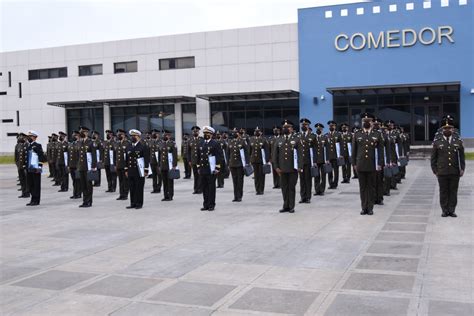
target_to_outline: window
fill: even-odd
[[[193,56],[191,57],[184,57],[176,58],[160,59],[159,62],[159,70],[181,69],[191,68],[195,68],[195,57]]]
[[[95,108],[69,109],[66,110],[68,135],[72,135],[72,131],[78,129],[79,126],[86,126],[93,130],[98,131],[101,136],[103,133],[103,116],[104,116],[102,107]]]
[[[59,68],[41,69],[33,70],[29,70],[29,80],[49,79],[58,78],[63,78],[67,77],[67,67],[63,67]]]
[[[20,126],[20,120],[19,111],[16,111],[17,122],[17,126]]]
[[[102,75],[103,73],[102,67],[103,68],[102,64],[97,64],[95,65],[89,65],[79,66],[79,76],[85,76],[98,75]]]
[[[11,87],[11,78],[12,80],[11,76],[11,72],[9,70],[8,75],[8,86]]]
[[[2,119],[2,123],[13,123],[14,120],[12,119]]]
[[[7,92],[6,91],[2,91],[1,90],[0,95],[7,95]]]
[[[7,136],[11,137],[12,136],[16,137],[20,134],[16,133],[7,133]]]
[[[124,62],[114,63],[114,73],[120,73],[137,72],[137,61],[132,61],[130,62]]]
[[[18,83],[19,91],[19,98],[22,98],[22,83],[20,82]]]

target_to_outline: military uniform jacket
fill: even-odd
[[[459,175],[460,169],[465,171],[465,157],[463,143],[461,139],[457,137],[451,136],[449,141],[443,136],[434,141],[432,150],[431,159],[431,165],[432,171],[438,175]]]
[[[326,144],[327,140],[325,135],[319,135],[315,134],[315,140],[313,149],[313,153],[314,157],[313,158],[317,164],[322,164],[326,162],[327,158],[325,154],[326,148]]]
[[[228,147],[228,157],[229,157],[228,161],[229,167],[243,167],[244,163],[241,158],[240,150],[243,149],[245,159],[245,163],[248,164],[250,163],[249,158],[249,152],[246,140],[242,138],[234,138],[229,140]]]
[[[226,165],[227,165],[228,159],[228,152],[227,154],[228,148],[228,144],[226,140],[224,139],[219,139],[221,140],[216,140],[221,149],[221,157],[220,161],[216,162],[223,166]]]
[[[157,139],[153,139],[149,144],[150,161],[150,165],[151,165],[154,167],[158,166],[158,162],[156,152],[159,156],[160,147],[160,143],[161,145],[162,141]]]
[[[250,145],[250,163],[255,164],[265,164],[269,162],[270,160],[270,147],[268,141],[262,136],[256,137],[258,136],[254,136],[249,139]],[[263,161],[262,153],[262,149],[264,150],[265,156],[265,161]]]
[[[303,166],[302,161],[298,154],[300,143],[299,139],[294,135],[282,135],[276,142],[274,148],[272,158],[272,162],[275,169],[280,169],[284,173],[298,172],[294,167],[294,154],[296,148],[297,158],[297,168],[302,170]]]
[[[390,161],[395,164],[398,163],[398,159],[397,152],[398,148],[399,136],[397,132],[393,130],[392,130],[388,132],[388,137],[389,141],[390,149],[391,154]]]
[[[274,136],[276,135],[269,137],[268,140],[270,147],[269,145],[270,149],[269,147],[270,155],[270,160],[272,160],[273,149],[275,144],[275,143],[280,136]]]
[[[69,169],[77,169],[77,166],[79,158],[79,143],[78,141],[74,141],[70,143],[69,142],[68,151],[68,165]]]
[[[384,161],[384,165],[390,165],[391,163],[392,151],[391,147],[390,138],[387,132],[381,132],[383,140]]]
[[[105,140],[103,143],[103,160],[104,166],[110,166],[110,151],[114,152],[115,142],[111,137],[111,139]]]
[[[91,167],[92,169],[97,168],[97,163],[96,148],[94,143],[91,139],[87,138],[86,140],[82,139],[78,141],[78,160],[77,167],[78,171],[88,171],[87,157],[87,153],[91,153]]]
[[[48,161],[51,163],[56,163],[57,159],[57,145],[60,144],[56,141],[54,141],[50,143],[50,147],[49,149],[50,151],[48,157]]]
[[[37,142],[33,142],[29,144],[28,143],[27,152],[31,151],[36,153],[38,155],[38,159],[40,163],[40,165],[41,167],[41,163],[42,163],[47,161],[47,157],[44,154],[42,146],[38,143]],[[30,162],[27,162],[27,166],[28,168],[28,163]]]
[[[381,158],[382,164],[379,166],[384,166],[385,164],[385,149],[384,151],[385,144],[385,140],[384,136],[381,131],[381,130],[372,129],[372,131],[376,134],[378,138],[378,142],[380,143],[380,155],[383,157]]]
[[[28,143],[24,142],[26,143],[20,143],[16,145],[16,153],[15,151],[16,161],[17,166],[19,169],[23,169],[27,168],[28,158]]]
[[[219,165],[218,161],[222,161],[222,152],[220,147],[216,140],[210,139],[207,143],[203,138],[198,145],[197,149],[197,159],[198,163],[197,166],[201,175],[207,175],[211,174],[211,171],[209,163],[209,156],[216,156],[216,169],[220,169],[220,165]]]
[[[364,172],[369,172],[376,171],[376,166],[382,166],[383,164],[382,145],[380,141],[380,134],[373,130],[370,130],[368,133],[362,130],[355,133],[353,138],[352,145],[352,164],[357,167],[357,171]]]
[[[117,141],[115,144],[115,155],[114,159],[115,161],[115,165],[117,169],[125,169],[126,165],[126,154],[127,148],[130,143],[127,139],[123,139],[125,140]]]
[[[177,165],[178,160],[177,147],[174,141],[170,140],[166,141],[161,141],[159,145],[159,155],[160,161],[159,166],[160,170],[165,171],[169,170],[169,165],[168,154],[171,153],[172,155],[172,166],[174,169]]]
[[[188,162],[190,162],[194,165],[198,164],[199,163],[198,156],[198,152],[199,148],[202,138],[200,137],[196,137],[192,136],[188,141],[188,150],[187,154]]]
[[[140,175],[138,164],[138,159],[143,157],[144,161],[144,171],[147,171],[149,166],[149,149],[144,142],[137,142],[136,144],[128,143],[128,146],[126,148],[126,165],[124,169],[128,172],[128,176],[139,177]]]
[[[103,140],[97,139],[95,140],[93,140],[94,146],[96,148],[96,152],[97,162],[103,162],[104,156],[104,147],[102,141]]]
[[[299,155],[302,160],[303,165],[312,165],[314,161],[311,161],[311,150],[313,150],[316,141],[315,136],[314,134],[307,132],[302,132],[298,135],[300,143],[299,150]],[[313,153],[313,160],[315,160],[314,154],[314,150]]]
[[[65,139],[64,141],[60,142],[57,143],[56,148],[57,153],[56,154],[56,164],[63,166],[67,165],[66,164],[66,162],[64,158],[64,153],[68,153],[68,143]]]
[[[188,149],[189,143],[188,145],[188,140],[185,141],[183,138],[181,145],[181,151],[180,153],[182,158],[184,159],[188,159],[187,152],[188,154]]]
[[[337,148],[336,144],[340,143],[341,138],[340,137],[340,133],[336,131],[332,132],[329,132],[325,134],[326,138],[326,151],[327,159],[330,160],[334,160],[338,158],[337,155]]]
[[[347,144],[352,144],[352,140],[353,136],[350,132],[344,133],[344,132],[340,134],[340,148],[341,156],[342,156],[347,160],[349,157],[349,145]]]
[[[52,163],[53,162],[52,153],[54,145],[54,142],[50,141],[49,141],[47,145],[46,152],[47,158],[49,163]]]
[[[410,141],[409,134],[405,133],[401,133],[400,136],[401,140],[402,138],[403,150],[403,155],[406,156],[409,154],[410,150]]]

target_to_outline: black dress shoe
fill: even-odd
[[[237,199],[233,199],[232,202],[237,202]]]
[[[224,186],[218,186],[215,188],[224,188]]]
[[[28,198],[31,196],[27,194],[24,194],[18,197],[19,198]]]
[[[126,200],[129,198],[125,197],[120,197],[115,200]]]
[[[68,190],[66,189],[62,189],[57,192],[68,192]]]
[[[308,199],[306,200],[302,203],[309,204],[312,202]]]
[[[40,204],[37,202],[31,202],[25,205],[30,206],[36,206]]]
[[[199,192],[195,191],[191,194],[199,194],[197,193]]]
[[[362,210],[360,213],[360,215],[366,215],[367,214],[366,210]]]
[[[448,217],[449,216],[448,213],[444,212],[443,212],[441,216],[444,217]]]
[[[157,193],[161,193],[159,191],[155,190],[151,191],[150,193],[154,194]]]
[[[290,213],[294,213],[295,211],[296,210],[292,209],[288,211]]]
[[[109,189],[104,192],[108,193],[113,192],[113,191]]]
[[[213,207],[211,207],[207,210],[210,211],[214,211],[215,208]]]
[[[203,211],[207,211],[210,209],[208,208],[204,207],[199,210]]]
[[[306,202],[303,200],[301,200],[297,203],[301,203],[299,204],[304,203]]]
[[[170,201],[173,199],[168,198],[165,198],[161,199],[161,201]]]
[[[453,212],[448,215],[451,217],[457,217],[457,214],[454,212]]]
[[[280,209],[279,212],[282,213],[290,211],[287,209]]]
[[[319,195],[319,193],[314,193],[313,196],[315,196]]]
[[[367,215],[373,215],[374,214],[372,210],[368,210],[367,213]]]
[[[83,204],[79,205],[80,208],[82,208],[86,206],[86,204]]]
[[[136,206],[135,209],[142,209],[142,206]]]
[[[126,209],[132,209],[136,208],[136,205],[129,205],[131,206],[127,206]]]

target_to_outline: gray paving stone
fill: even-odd
[[[388,220],[388,222],[396,222],[415,223],[428,223],[429,219],[429,217],[421,216],[402,216],[396,215],[398,216],[391,216]]]
[[[338,294],[324,315],[329,316],[357,315],[372,316],[398,316],[407,314],[409,303],[409,299],[403,298],[394,298],[375,296],[363,296],[343,294]]]
[[[8,281],[33,272],[39,269],[31,267],[14,266],[2,265],[1,265],[0,270],[0,282],[3,282]]]
[[[263,312],[278,313],[302,315],[304,314],[320,293],[314,292],[288,290],[261,288],[252,288],[228,308],[233,309],[247,310]]]
[[[415,278],[414,276],[398,275],[381,274],[365,273],[352,273],[344,285],[343,289],[367,291],[385,292],[396,293],[411,293],[413,289]]]
[[[406,215],[425,216],[429,216],[431,213],[431,209],[414,209],[410,210],[406,209],[397,209],[391,214],[396,215]]]
[[[380,242],[376,242],[371,245],[367,251],[369,253],[387,254],[396,255],[408,255],[417,256],[421,255],[422,250],[424,245],[420,244],[396,243]]]
[[[173,316],[177,315],[182,316],[202,316],[211,315],[212,311],[200,308],[192,307],[187,307],[167,305],[145,303],[135,302],[120,309],[110,314],[112,316],[135,316],[139,315],[160,316]]]
[[[191,282],[178,282],[147,299],[151,300],[193,305],[206,306],[211,306],[235,289],[237,286],[215,284]]]
[[[162,280],[139,278],[123,276],[109,276],[90,285],[77,291],[78,293],[95,294],[100,295],[122,297],[127,298],[131,298],[147,290],[160,283]]]
[[[404,223],[388,223],[381,229],[384,231],[406,231],[421,232],[425,232],[428,225],[424,224]]]
[[[379,233],[375,239],[377,241],[397,241],[404,242],[402,241],[409,242],[418,242],[422,243],[425,239],[425,234],[423,233],[401,232],[384,232],[386,231]]]
[[[13,284],[13,285],[18,286],[26,287],[39,288],[53,290],[62,290],[94,277],[98,274],[77,272],[73,272],[56,270],[52,270],[41,274],[34,276]]]
[[[418,268],[419,259],[413,258],[387,257],[375,256],[364,256],[361,260],[357,266],[357,269],[380,270],[391,271],[412,272],[416,272]]]
[[[428,314],[431,316],[446,316],[450,315],[455,316],[470,316],[474,315],[474,303],[464,303],[460,302],[444,301],[430,300],[428,307]]]

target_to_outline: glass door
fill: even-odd
[[[413,107],[412,123],[413,137],[414,144],[423,145],[430,144],[434,138],[436,132],[440,126],[440,120],[441,116],[440,106],[436,105],[419,105]]]

